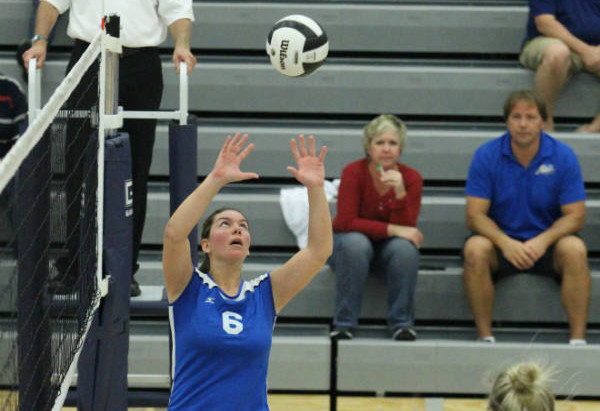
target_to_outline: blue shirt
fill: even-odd
[[[265,274],[251,281],[243,281],[237,296],[227,297],[208,274],[196,271],[180,297],[168,306],[173,340],[174,377],[168,410],[237,410],[260,411],[268,410],[266,380],[273,328],[276,318],[271,285],[270,274]]]
[[[466,195],[490,200],[489,217],[494,220],[501,230],[511,237],[521,240],[527,240],[548,229],[562,214],[560,206],[585,200],[586,196],[580,167],[575,154],[570,147],[542,132],[539,151],[528,167],[523,167],[514,156],[510,144],[510,136],[508,132],[500,137],[485,143],[476,150],[469,169],[466,187]]]
[[[529,6],[530,10],[525,41],[526,42],[542,34],[536,29],[534,18],[539,15],[546,14],[554,15],[557,20],[566,27],[568,31],[581,40],[591,45],[600,45],[600,0],[529,0]]]

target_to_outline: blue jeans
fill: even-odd
[[[336,287],[334,325],[341,327],[355,328],[358,323],[364,286],[370,272],[382,273],[386,276],[388,291],[388,326],[392,332],[401,327],[414,324],[414,296],[417,279],[420,257],[418,249],[408,240],[396,237],[389,238],[379,242],[374,242],[364,234],[358,232],[334,233],[334,251],[328,262],[336,273]]]

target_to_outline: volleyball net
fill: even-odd
[[[104,33],[99,33],[41,110],[29,106],[29,126],[0,163],[0,410],[40,410],[61,409],[73,375],[82,346],[101,297],[102,206],[103,148],[104,132],[99,130],[100,78]],[[30,101],[39,101],[39,94],[32,99],[35,78],[30,78]]]

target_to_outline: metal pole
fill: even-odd
[[[180,62],[180,68],[179,75],[180,73],[179,103],[180,125],[187,125],[188,109],[188,85],[187,66],[185,62]]]
[[[105,99],[105,114],[117,114],[118,109],[119,75],[119,54],[107,49],[106,54],[106,69],[105,78],[106,82]],[[108,35],[116,38],[120,38],[120,17],[117,15],[109,15],[106,19],[106,31]],[[108,138],[116,136],[118,129],[107,129],[107,136]]]
[[[41,88],[39,72],[36,67],[37,59],[34,58],[29,60],[28,76],[29,80],[28,95],[28,121],[31,125],[39,113],[41,104]]]

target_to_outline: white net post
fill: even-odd
[[[29,82],[28,91],[28,113],[29,123],[33,122],[39,113],[41,109],[41,71],[36,69],[37,59],[34,58],[29,60],[28,75]]]

